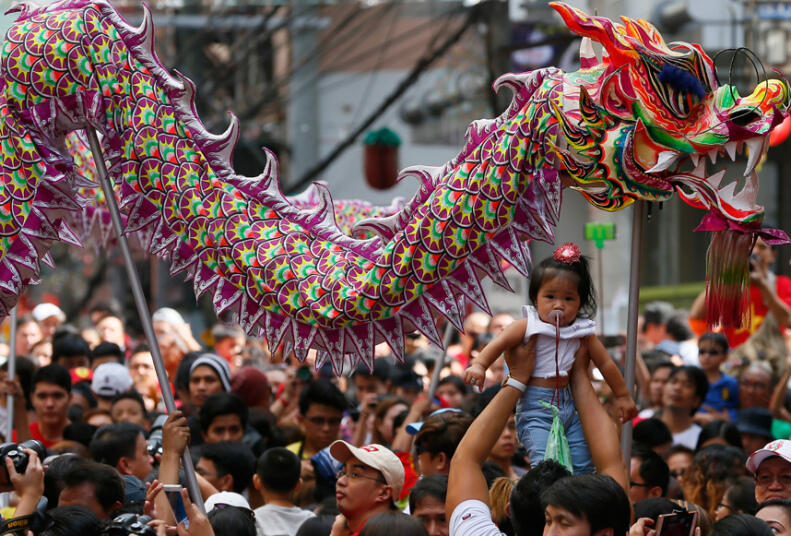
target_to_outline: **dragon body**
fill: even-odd
[[[268,164],[257,178],[237,176],[229,162],[239,132],[236,119],[222,135],[207,133],[194,111],[194,85],[179,73],[171,74],[158,61],[153,50],[153,26],[147,9],[141,28],[130,27],[108,2],[64,0],[40,9],[23,7],[3,46],[0,100],[0,138],[3,172],[0,182],[0,303],[5,310],[14,305],[23,286],[35,281],[49,245],[55,240],[78,241],[69,223],[87,204],[77,192],[86,186],[64,141],[71,131],[94,127],[101,135],[105,159],[130,232],[146,229],[150,251],[169,260],[172,273],[184,272],[193,279],[196,295],[211,293],[217,312],[230,311],[249,332],[267,337],[271,345],[286,343],[302,358],[310,347],[319,348],[319,364],[329,357],[337,370],[346,356],[372,364],[374,344],[386,340],[396,357],[403,356],[403,333],[416,329],[440,345],[435,319],[442,315],[460,330],[466,299],[488,310],[480,282],[484,276],[507,288],[501,269],[503,259],[526,275],[529,271],[528,239],[553,240],[552,228],[559,218],[563,182],[573,182],[593,205],[613,211],[640,199],[665,200],[678,190],[686,201],[706,210],[730,232],[757,232],[763,210],[755,204],[758,176],[751,172],[772,127],[782,120],[790,101],[787,84],[771,79],[744,98],[729,87],[717,87],[712,62],[697,45],[668,47],[650,24],[625,18],[622,25],[556,3],[570,30],[601,43],[608,54],[598,61],[583,40],[581,70],[570,74],[553,68],[502,76],[494,87],[513,90],[512,103],[498,118],[473,122],[460,155],[443,166],[407,168],[401,177],[416,177],[421,185],[414,197],[394,212],[358,222],[353,233],[372,233],[368,239],[354,238],[337,226],[332,198],[324,185],[314,185],[312,209],[280,192],[276,158],[268,152]],[[749,148],[748,181],[738,195],[705,175],[705,167],[682,171],[684,164],[705,162],[705,156],[737,152]]]

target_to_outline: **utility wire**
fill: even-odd
[[[341,142],[323,159],[304,174],[297,183],[289,187],[289,194],[302,189],[310,183],[350,146],[354,143],[357,138],[393,104],[397,101],[404,92],[416,82],[427,68],[446,53],[452,46],[456,44],[477,19],[478,11],[481,4],[471,8],[464,23],[452,34],[433,52],[429,55],[425,55],[418,60],[412,70],[354,132]],[[445,28],[441,28],[438,32],[444,32]]]

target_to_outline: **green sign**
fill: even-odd
[[[604,246],[604,241],[609,240],[614,240],[616,237],[616,229],[614,223],[598,223],[590,222],[585,224],[585,239],[594,241],[597,249],[602,249]]]

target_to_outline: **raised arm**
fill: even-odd
[[[770,410],[774,418],[791,422],[791,412],[788,411],[785,406],[785,401],[788,382],[791,377],[791,354],[787,358],[786,371],[778,382],[773,392],[770,403]]]
[[[611,419],[601,404],[593,388],[588,375],[588,360],[584,355],[584,349],[581,349],[575,361],[571,376],[571,385],[576,408],[579,414],[584,434],[590,450],[593,461],[598,473],[608,475],[615,479],[628,495],[629,487],[629,478],[620,448],[618,432],[615,424]]]
[[[451,462],[446,501],[446,512],[449,519],[457,506],[463,501],[475,499],[488,504],[489,500],[488,489],[482,470],[482,466],[492,448],[499,438],[522,393],[519,389],[511,386],[502,387],[483,411],[473,422],[462,439]],[[516,359],[513,352],[506,352],[506,359],[510,372],[510,376],[526,386],[534,366],[535,352],[531,350],[532,359]]]
[[[615,402],[620,422],[623,423],[635,417],[638,413],[637,408],[629,392],[624,379],[613,360],[598,338],[590,335],[587,339],[587,346],[590,357],[599,369],[616,398]]]
[[[515,321],[505,328],[502,333],[495,337],[470,363],[470,365],[464,374],[464,382],[470,384],[475,384],[479,387],[483,387],[485,372],[498,357],[508,350],[517,346],[523,342],[527,324],[527,319],[520,319]]]

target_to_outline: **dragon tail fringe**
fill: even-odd
[[[748,324],[750,320],[749,298],[750,272],[750,254],[755,240],[752,234],[729,229],[712,233],[712,238],[707,254],[706,299],[706,317],[708,326],[720,325],[725,328],[739,328]]]

